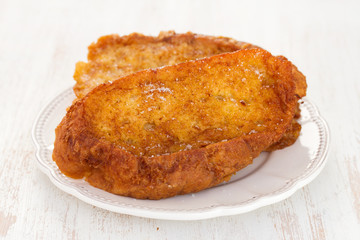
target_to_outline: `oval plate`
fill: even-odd
[[[241,170],[228,182],[195,194],[190,194],[159,200],[141,200],[115,195],[93,187],[83,180],[69,178],[61,173],[52,158],[53,143],[55,138],[54,130],[66,113],[66,108],[76,99],[71,87],[59,95],[48,104],[40,113],[35,122],[32,132],[33,140],[36,146],[36,156],[39,167],[57,187],[89,204],[115,212],[148,218],[174,220],[197,220],[245,213],[264,206],[278,202],[290,196],[297,190],[309,183],[319,174],[325,165],[329,142],[329,131],[326,123],[312,103],[305,98],[301,107],[301,117],[299,121],[302,126],[301,134],[295,144],[285,149],[268,153],[263,153],[255,159],[253,164]]]

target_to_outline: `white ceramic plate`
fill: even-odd
[[[195,194],[189,194],[161,200],[141,200],[115,195],[93,187],[83,180],[76,180],[63,175],[52,160],[53,143],[55,138],[54,130],[66,113],[66,109],[72,102],[75,97],[72,89],[68,89],[51,101],[40,113],[34,124],[32,135],[37,149],[36,154],[38,164],[40,168],[50,179],[60,189],[92,205],[115,212],[150,218],[174,220],[196,220],[244,213],[282,200],[290,196],[297,190],[309,183],[318,175],[325,165],[329,142],[329,132],[326,124],[319,114],[316,108],[307,98],[304,102],[301,106],[302,116],[300,120],[302,127],[301,135],[295,144],[285,149],[269,153],[263,153],[255,159],[253,164],[240,171],[228,182]]]

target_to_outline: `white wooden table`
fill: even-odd
[[[28,1],[0,0],[0,7],[0,223],[0,239],[360,239],[360,45],[360,1],[277,1],[204,1],[184,0],[176,3],[171,1],[79,1],[64,0],[55,2],[38,0]],[[35,161],[35,149],[31,139],[31,128],[37,114],[46,103],[60,92],[73,84],[72,76],[75,63],[86,58],[88,45],[102,35],[113,33],[126,34],[134,32],[157,35],[160,30],[173,30],[180,32],[190,31],[212,35],[224,35],[259,45],[275,54],[281,54],[292,60],[307,77],[308,85],[308,96],[314,101],[329,124],[332,136],[328,162],[323,171],[314,181],[284,201],[245,214],[199,221],[171,221],[147,219],[109,212],[87,204],[56,188],[43,173],[38,170]]]

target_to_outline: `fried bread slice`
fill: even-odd
[[[88,62],[77,62],[74,78],[76,82],[74,88],[74,92],[78,98],[82,98],[95,87],[99,85],[141,70],[175,64],[228,52],[232,52],[243,49],[259,48],[257,46],[244,42],[237,41],[233,39],[224,37],[217,37],[195,34],[190,32],[183,34],[177,34],[173,31],[161,32],[157,37],[142,35],[144,34],[134,33],[126,36],[110,35],[99,38],[97,42],[89,45]],[[300,134],[301,126],[294,120],[283,138],[277,143],[267,149],[267,151],[272,151],[292,145]],[[296,79],[306,79],[293,65],[293,72],[297,75]],[[306,91],[306,83],[301,87],[303,92]]]
[[[233,39],[224,37],[215,37],[196,34],[190,32],[183,34],[177,34],[173,31],[166,31],[161,33],[156,37],[135,33],[121,37],[115,34],[101,37],[96,43],[89,45],[88,62],[77,62],[74,77],[76,83],[73,90],[78,98],[83,97],[95,87],[101,84],[141,70],[165,66],[211,56],[227,52],[231,52],[243,49],[256,48],[251,44],[237,41]]]
[[[56,130],[56,137],[53,158],[63,173],[71,177],[84,178],[94,186],[116,194],[144,199],[159,199],[199,191],[216,185],[230,178],[234,173],[252,163],[252,159],[280,139],[291,125],[297,108],[297,102],[303,95],[300,87],[306,79],[296,79],[291,62],[282,57],[275,57],[263,49],[252,49],[232,52],[161,68],[141,71],[99,86],[73,104]]]

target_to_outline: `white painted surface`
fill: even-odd
[[[266,1],[180,1],[176,3],[169,1],[56,1],[24,1],[2,0],[0,4],[0,156],[0,239],[311,239],[360,239],[360,89],[360,1]],[[37,168],[34,155],[35,149],[31,140],[31,127],[38,112],[52,98],[73,83],[72,77],[75,62],[86,58],[87,51],[86,46],[102,35],[112,33],[127,34],[135,31],[155,35],[161,30],[170,29],[180,32],[191,31],[199,33],[227,36],[259,45],[275,54],[281,54],[292,60],[307,77],[308,85],[308,96],[314,101],[329,124],[332,138],[328,163],[318,178],[285,201],[241,215],[189,222],[156,220],[134,217],[110,212],[91,206],[59,190]]]

